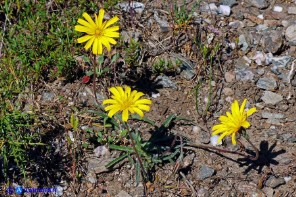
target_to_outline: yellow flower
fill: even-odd
[[[240,108],[237,100],[234,101],[231,106],[231,114],[230,112],[226,112],[226,116],[221,115],[219,119],[221,123],[214,126],[213,125],[212,132],[213,130],[212,136],[222,133],[218,140],[218,144],[226,135],[232,135],[232,142],[235,146],[236,144],[236,140],[235,136],[236,132],[240,131],[241,127],[245,128],[245,129],[250,127],[250,123],[247,121],[247,117],[248,117],[257,111],[255,107],[247,111],[246,112],[245,107],[247,100],[248,99],[245,99],[242,104]]]
[[[123,88],[118,86],[117,87],[113,87],[109,89],[112,94],[111,99],[107,99],[103,101],[103,105],[108,104],[110,105],[104,108],[106,109],[104,110],[109,111],[107,116],[111,117],[116,113],[120,111],[122,111],[122,120],[126,122],[127,122],[129,116],[129,112],[133,114],[133,113],[137,113],[143,119],[144,115],[143,111],[149,111],[150,109],[149,105],[152,104],[152,101],[148,99],[140,99],[144,94],[144,93],[136,91],[136,90],[131,91],[131,89],[128,85]]]
[[[107,48],[107,52],[111,50],[111,48],[110,44],[114,44],[113,45],[117,43],[113,38],[117,38],[119,37],[119,33],[115,31],[119,31],[119,26],[115,26],[109,27],[113,24],[119,20],[120,19],[116,16],[107,21],[103,22],[104,13],[104,9],[100,9],[98,17],[95,13],[95,23],[92,19],[87,13],[83,13],[83,17],[87,20],[82,19],[78,19],[78,23],[81,25],[75,25],[75,30],[79,32],[83,32],[87,34],[88,35],[83,36],[78,39],[78,43],[83,43],[87,41],[87,42],[84,48],[87,50],[92,46],[92,53],[97,55],[98,54],[102,54],[103,52],[103,45]]]

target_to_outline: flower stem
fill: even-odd
[[[252,147],[255,152],[255,156],[253,157],[249,156],[248,158],[251,160],[255,161],[258,160],[259,156],[259,151],[253,144],[249,139],[247,136],[246,138],[243,134],[243,136],[246,140]]]
[[[235,154],[246,157],[250,157],[249,156],[243,153],[238,152],[236,151],[232,151],[224,149],[222,149],[214,147],[203,145],[199,144],[187,143],[187,146],[194,147],[194,148],[198,148],[206,150],[213,150],[224,153],[228,153]]]
[[[133,136],[132,136],[130,128],[128,124],[125,124],[126,127],[128,131],[128,134],[131,140],[132,146],[136,155],[137,159],[138,160],[142,170],[141,171],[141,172],[143,179],[142,181],[144,189],[144,193],[146,194],[146,188],[145,179],[148,179],[148,176],[143,164],[142,159],[141,159],[139,154],[136,148],[136,146]]]
[[[95,100],[99,106],[98,98],[97,100],[96,87],[96,80],[97,76],[96,69],[97,66],[96,55],[92,56],[94,57],[93,60],[94,69],[93,78],[93,91],[95,99]],[[100,69],[100,64],[99,67]]]

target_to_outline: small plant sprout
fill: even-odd
[[[232,102],[231,110],[231,114],[230,112],[226,112],[227,117],[223,115],[218,119],[222,122],[212,127],[213,132],[212,134],[213,136],[222,133],[218,139],[218,144],[225,136],[230,135],[232,136],[232,141],[233,145],[236,145],[236,133],[241,131],[242,128],[246,129],[250,127],[250,123],[247,120],[247,118],[257,111],[255,107],[250,109],[246,112],[245,107],[247,100],[245,98],[241,106],[239,107],[238,101],[236,99],[233,104]]]

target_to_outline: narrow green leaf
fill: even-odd
[[[109,168],[115,165],[126,158],[128,155],[128,153],[127,153],[125,154],[124,154],[117,158],[108,163],[108,164],[104,167]]]

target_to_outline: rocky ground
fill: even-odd
[[[280,196],[296,196],[296,77],[295,73],[296,31],[296,2],[291,0],[241,0],[216,0],[211,1],[202,1],[199,6],[194,6],[195,1],[186,1],[186,9],[194,12],[189,23],[179,24],[173,23],[168,10],[173,4],[160,1],[147,1],[137,4],[136,13],[130,11],[127,4],[121,3],[117,12],[121,19],[122,37],[128,42],[131,37],[141,42],[139,62],[144,65],[151,65],[160,59],[173,60],[177,59],[181,62],[173,72],[160,75],[152,74],[142,71],[130,76],[129,84],[148,94],[153,102],[151,111],[146,116],[160,125],[171,113],[194,121],[191,125],[183,121],[175,123],[169,132],[189,142],[210,145],[211,126],[218,123],[218,117],[226,112],[234,100],[242,102],[244,98],[248,99],[247,107],[256,107],[258,112],[250,118],[251,127],[247,130],[251,140],[261,153],[257,161],[252,161],[236,155],[218,153],[200,149],[184,149],[185,153],[177,168],[175,163],[168,163],[155,169],[154,182],[146,184],[148,189],[148,196]],[[52,114],[43,114],[46,119],[59,124],[52,124],[52,138],[53,155],[59,155],[60,158],[52,162],[47,170],[56,174],[60,181],[56,186],[61,196],[115,196],[119,197],[144,196],[143,184],[136,185],[134,167],[127,162],[110,169],[103,167],[119,153],[109,150],[107,146],[97,145],[84,150],[79,167],[83,173],[81,181],[65,179],[72,173],[71,169],[60,170],[58,165],[69,162],[62,156],[69,154],[64,137],[73,135],[67,127],[67,118],[74,108],[81,111],[95,108],[96,104],[91,83],[86,85],[80,81],[65,84],[61,79],[41,86],[43,87],[33,94],[35,99],[28,100],[23,110],[28,110],[33,105],[41,111],[45,108],[52,110]],[[213,65],[203,58],[197,44],[200,41],[212,51],[219,44],[219,51],[213,54]],[[81,115],[80,138],[85,139],[85,131],[95,119],[86,113]],[[111,83],[105,80],[97,83],[97,94],[99,102],[108,97],[107,87]],[[227,137],[221,147],[238,151],[238,147],[232,145]],[[248,149],[252,150],[246,142],[242,140]],[[77,57],[78,63],[83,64],[82,60]],[[126,23],[132,23],[125,30]],[[143,132],[150,130],[143,127]],[[182,0],[178,5],[184,5]],[[210,107],[206,108],[210,101]]]

